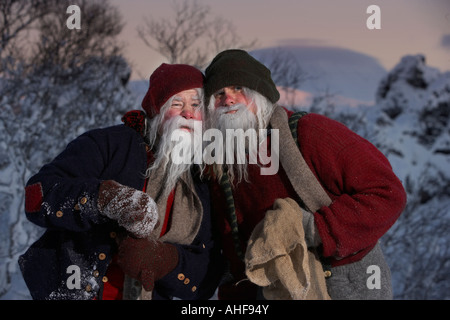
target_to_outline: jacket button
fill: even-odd
[[[111,232],[110,232],[109,236],[110,234],[110,238],[115,239],[117,237],[117,233],[113,231]]]
[[[106,254],[102,253],[101,252],[98,256],[99,259],[103,261],[104,260],[106,259]]]
[[[77,203],[74,207],[74,210],[79,211],[80,211],[80,207]]]
[[[61,218],[63,216],[63,212],[61,211],[57,211],[56,213],[56,217]]]
[[[185,279],[185,275],[181,273],[179,274],[177,275],[179,276],[177,276],[180,281],[183,281]]]
[[[327,270],[323,273],[325,274],[325,278],[330,278],[332,274],[333,273],[329,270]]]
[[[186,285],[190,283],[190,279],[189,278],[185,278],[184,283]]]
[[[108,282],[108,278],[109,277],[105,276],[102,278],[102,282],[104,283]]]
[[[87,203],[87,199],[88,198],[84,197],[80,199],[80,203],[83,205]]]
[[[98,276],[99,278],[99,274],[100,274],[98,270],[96,270],[93,272],[93,276],[97,278]]]
[[[194,285],[191,290],[193,291],[191,292],[195,292],[197,289],[196,285],[195,287]]]
[[[92,290],[92,286],[88,284],[88,286],[87,284],[85,288],[86,292],[91,292]]]

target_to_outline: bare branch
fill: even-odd
[[[275,50],[271,51],[267,54],[263,54],[260,58],[261,62],[267,66],[271,71],[272,78],[276,85],[285,93],[286,101],[288,107],[295,107],[295,98],[296,90],[300,88],[301,84],[310,78],[310,77],[301,67],[298,61],[293,54],[280,48],[276,48]]]
[[[255,45],[256,40],[243,44],[232,23],[222,18],[215,17],[211,18],[211,11],[209,6],[200,4],[195,0],[192,1],[174,2],[172,7],[173,11],[172,17],[158,19],[146,17],[143,25],[138,26],[137,31],[144,44],[167,58],[169,63],[184,63],[193,65],[201,68],[205,67],[207,63],[217,52],[231,48],[236,48],[249,49]]]

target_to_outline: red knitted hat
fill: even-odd
[[[159,113],[162,106],[175,94],[182,91],[197,88],[203,88],[203,83],[204,77],[201,71],[192,66],[183,64],[167,64],[163,63],[153,72],[150,78],[149,88],[142,102],[142,107],[149,117],[152,118]]]

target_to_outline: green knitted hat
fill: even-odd
[[[224,51],[218,54],[207,68],[205,72],[205,97],[208,102],[212,94],[221,89],[228,86],[243,86],[258,92],[267,98],[273,103],[278,102],[280,95],[272,79],[270,70],[243,50],[232,49]]]

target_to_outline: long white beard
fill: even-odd
[[[223,147],[224,153],[224,159],[227,159],[227,154],[226,129],[243,129],[244,132],[250,129],[257,129],[258,125],[257,116],[250,111],[245,104],[237,104],[230,107],[221,107],[217,108],[212,112],[211,119],[211,126],[220,130],[224,138],[224,143]],[[230,178],[232,181],[236,175],[239,183],[243,179],[248,181],[247,162],[238,164],[236,160],[234,164],[216,164],[217,173],[219,178],[221,177],[225,166],[228,172]],[[228,113],[228,112],[236,110],[236,113]]]
[[[186,119],[181,116],[177,116],[167,120],[163,127],[163,131],[160,136],[158,145],[155,154],[155,162],[147,169],[147,176],[149,176],[155,171],[161,169],[164,173],[164,193],[170,192],[175,186],[180,177],[191,168],[194,162],[194,156],[193,143],[195,138],[193,133],[202,134],[197,131],[194,131],[194,125],[197,120],[190,120]],[[175,145],[178,149],[191,150],[191,159],[185,159],[180,163],[174,163],[173,158]],[[191,139],[181,139],[181,141],[172,141],[172,135],[175,130],[183,128],[189,128],[191,132],[183,131],[182,134],[190,135]]]

